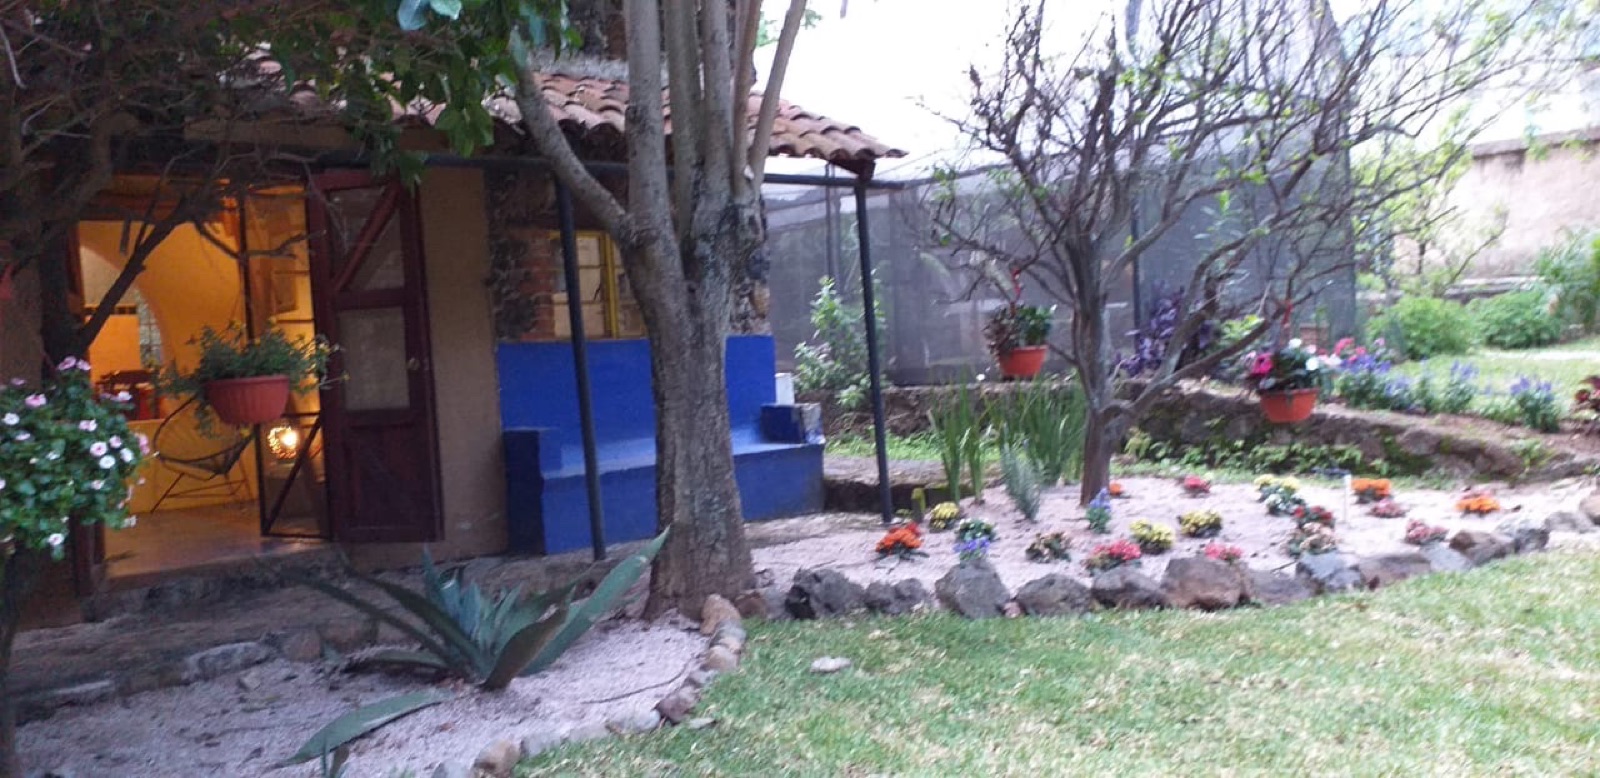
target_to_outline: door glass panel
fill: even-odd
[[[332,250],[331,265],[332,275],[337,277],[350,257],[350,250],[357,242],[362,229],[374,212],[385,190],[380,187],[361,188],[335,191],[326,193],[329,237]]]
[[[410,406],[404,310],[399,307],[342,311],[338,313],[338,331],[345,372],[343,387],[346,409],[353,411],[404,409]]]
[[[401,288],[405,285],[404,264],[398,218],[388,218],[387,223],[376,239],[352,281],[351,288],[357,291],[370,291]]]

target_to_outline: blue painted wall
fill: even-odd
[[[590,542],[575,377],[570,343],[505,343],[497,349],[507,471],[507,509],[514,552],[553,553],[587,547]],[[589,360],[608,543],[639,539],[654,534],[656,522],[654,487],[654,420],[648,340],[609,340],[589,343]],[[822,509],[822,446],[768,441],[760,433],[761,408],[774,402],[775,345],[771,336],[733,336],[727,344],[727,386],[739,486],[746,519],[777,518]]]

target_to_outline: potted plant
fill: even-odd
[[[1249,365],[1248,382],[1258,394],[1264,415],[1273,423],[1294,423],[1308,418],[1315,405],[1321,390],[1329,380],[1329,362],[1318,356],[1314,346],[1305,346],[1300,339],[1291,339],[1283,346],[1272,351],[1254,352],[1246,355]]]
[[[985,335],[990,349],[997,359],[1002,375],[1008,378],[1032,378],[1040,372],[1048,352],[1046,340],[1052,328],[1054,307],[1034,306],[1014,300],[992,314],[985,328]]]
[[[163,389],[170,391],[191,394],[198,398],[202,413],[208,412],[225,423],[236,426],[248,426],[264,423],[282,415],[291,391],[309,391],[319,385],[331,347],[322,339],[291,339],[281,331],[269,330],[251,339],[238,324],[219,332],[207,326],[196,340],[201,352],[196,368],[187,373],[178,371],[175,364],[163,375]]]

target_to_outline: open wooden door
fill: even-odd
[[[311,243],[312,290],[318,330],[337,346],[329,367],[334,380],[321,394],[331,529],[335,540],[358,542],[407,542],[440,540],[442,527],[432,380],[420,229],[415,197],[398,182],[375,181],[364,172],[344,171],[314,176],[307,203]]]

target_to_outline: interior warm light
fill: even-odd
[[[269,449],[276,458],[286,461],[296,459],[301,441],[300,431],[295,427],[288,424],[279,424],[270,429],[266,436]]]

